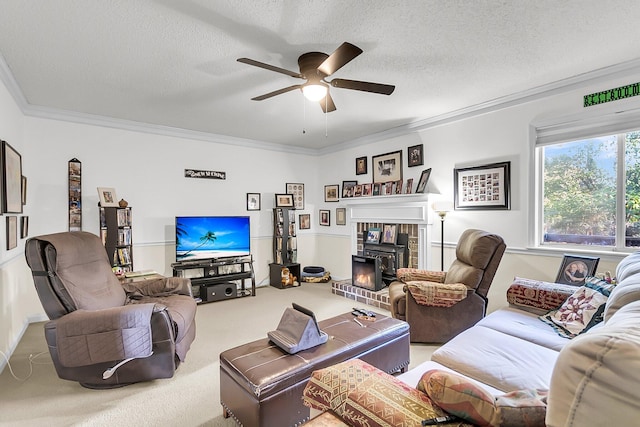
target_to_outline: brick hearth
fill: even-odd
[[[340,281],[336,281],[332,282],[332,293],[336,295],[342,296],[367,305],[381,308],[386,310],[390,310],[390,305],[389,301],[388,288],[386,287],[377,292],[362,288],[353,286],[351,280],[344,280]]]

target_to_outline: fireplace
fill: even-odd
[[[387,285],[396,278],[397,269],[409,266],[409,245],[408,247],[409,238],[407,234],[399,233],[396,244],[378,244],[364,243],[361,255],[369,257],[378,258],[380,261],[382,273],[382,279]]]
[[[376,292],[382,289],[385,285],[382,279],[381,259],[377,257],[373,257],[352,255],[352,284],[355,286],[368,289]]]

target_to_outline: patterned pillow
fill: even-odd
[[[495,397],[460,375],[450,372],[435,369],[428,371],[424,374],[418,384],[417,388],[425,393],[434,403],[445,411],[477,426],[524,427],[545,427],[547,391],[537,390],[519,390]]]
[[[539,310],[538,314],[545,313],[551,310],[559,308],[568,297],[577,289],[575,285],[561,284],[517,277],[516,276],[507,291],[507,300],[509,304],[522,308]]]
[[[584,285],[578,288],[559,308],[539,317],[544,322],[553,327],[559,335],[568,338],[572,338],[580,334],[585,332],[603,320],[603,314],[606,302],[614,286],[615,286],[595,277],[586,277]]]
[[[453,373],[436,369],[425,372],[419,382],[417,388],[427,394],[434,403],[448,413],[479,426],[488,426],[499,425],[499,415],[496,408],[494,396],[472,383],[466,377]]]

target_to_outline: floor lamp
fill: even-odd
[[[444,226],[445,218],[448,212],[451,211],[451,203],[442,201],[440,202],[434,202],[432,206],[433,210],[437,213],[440,218],[441,222],[441,240],[440,244],[441,260],[441,271],[444,271]]]

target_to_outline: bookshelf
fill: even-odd
[[[133,266],[132,239],[132,212],[131,207],[100,207],[100,235],[110,260],[112,266],[121,268],[123,272],[129,272],[134,271]]]
[[[284,268],[288,269],[290,273],[296,277],[296,287],[300,282],[300,265],[297,261],[297,244],[295,216],[295,208],[290,208],[278,207],[273,210],[274,220],[273,218],[274,230],[273,253],[274,262],[270,264],[270,285],[278,288],[289,287],[282,282],[282,274]]]

